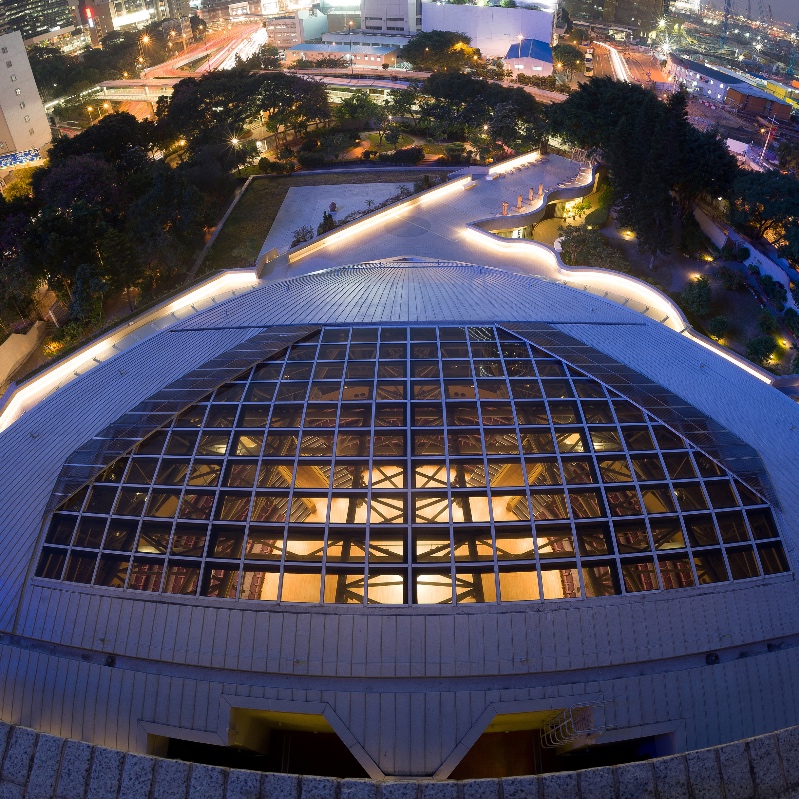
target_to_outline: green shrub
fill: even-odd
[[[685,288],[680,294],[680,304],[686,310],[699,316],[704,316],[710,312],[712,300],[712,294],[709,279],[705,276],[700,276],[690,280]]]
[[[322,235],[335,229],[337,226],[336,222],[331,213],[326,210],[323,214],[323,219],[317,228],[317,235],[321,236]]]
[[[725,260],[733,260],[742,262],[748,258],[749,254],[749,250],[744,247],[739,248],[739,247],[736,243],[729,239],[728,239],[720,251],[720,256]],[[746,257],[742,257],[742,252],[746,251]]]
[[[684,220],[681,232],[680,251],[686,255],[691,256],[707,248],[708,240],[698,223],[693,216],[689,216]]]
[[[779,326],[776,317],[768,311],[764,310],[760,314],[758,318],[758,326],[764,334],[772,334],[778,332]]]
[[[308,225],[304,225],[293,232],[293,238],[290,246],[294,247],[299,244],[311,241],[314,236],[312,228]]]
[[[712,338],[719,340],[723,338],[729,327],[729,324],[727,318],[723,316],[717,316],[709,321],[707,327],[708,332]]]
[[[319,138],[313,137],[309,137],[304,140],[299,149],[299,152],[312,152],[319,149],[321,144]]]
[[[291,162],[287,162],[271,161],[268,157],[263,157],[259,159],[257,166],[259,170],[262,174],[284,174],[293,172],[294,168],[294,164]]]
[[[784,311],[783,321],[790,332],[795,336],[799,336],[799,313],[793,308],[789,307]]]
[[[397,150],[390,153],[380,153],[377,159],[381,162],[411,164],[418,164],[424,157],[423,147],[413,146]]]
[[[776,308],[778,312],[782,312],[787,301],[787,291],[784,285],[780,282],[775,280],[769,275],[761,275],[758,270],[757,278],[758,282],[766,297]]]
[[[736,291],[745,287],[746,282],[742,273],[737,269],[723,265],[716,271],[724,289],[730,291]]]
[[[312,152],[303,152],[301,151],[297,153],[297,160],[300,165],[305,168],[311,168],[320,166],[325,164],[326,160],[324,154],[318,151]]]
[[[624,255],[610,245],[605,237],[599,230],[591,229],[581,225],[561,228],[561,258],[565,264],[573,266],[589,266],[627,273],[631,267]]]
[[[773,337],[768,335],[762,335],[749,340],[746,345],[746,351],[747,357],[759,364],[765,364],[777,350],[777,343]]]

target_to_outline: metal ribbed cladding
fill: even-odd
[[[779,507],[779,501],[763,462],[755,449],[682,398],[638,372],[544,322],[528,323],[510,322],[497,325],[585,372],[647,411],[677,432],[696,447],[717,460],[775,506]]]
[[[276,354],[287,347],[320,330],[319,326],[271,326],[226,352],[216,356],[139,403],[70,454],[60,472],[45,510],[46,516],[120,457],[129,453],[141,440],[172,421],[181,412],[212,392],[221,385],[251,368],[260,361]],[[183,330],[178,328],[168,332],[179,333]]]

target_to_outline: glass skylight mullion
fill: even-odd
[[[447,501],[449,508],[448,529],[450,541],[450,575],[452,595],[452,604],[457,606],[457,578],[455,558],[456,543],[455,538],[454,507],[453,501],[451,457],[448,419],[448,402],[443,371],[443,359],[441,346],[440,329],[436,326],[439,370],[440,402],[442,417],[442,427],[444,439],[444,462],[445,466]],[[471,351],[469,344],[468,328],[464,327],[466,342],[468,349],[472,383],[479,415],[479,401],[474,363],[470,355]],[[486,465],[485,440],[483,429],[480,424],[480,436],[483,443],[482,454],[486,484],[488,483],[488,473]]]
[[[655,449],[646,451],[629,449],[622,425],[618,418],[615,406],[611,403],[612,413],[621,432],[622,443],[632,468],[633,477],[640,497],[644,524],[649,541],[650,552],[654,559],[656,576],[658,580],[659,590],[665,590],[650,524],[650,514],[645,506],[642,486],[634,467],[632,455],[638,453],[646,453],[650,458],[654,455],[661,464],[670,496],[676,512],[679,513],[680,505],[676,495],[669,471],[666,466],[652,426],[650,414],[638,406],[643,414],[645,425]],[[661,485],[664,480],[658,481]]]
[[[216,488],[215,495],[211,510],[210,517],[205,526],[206,531],[202,554],[197,558],[199,574],[194,596],[201,596],[206,573],[208,552],[212,535],[212,526],[215,513],[220,485],[224,477],[226,466],[224,460]],[[193,470],[196,457],[196,449],[210,414],[213,400],[216,396],[219,387],[208,398],[204,413],[198,428],[190,428],[198,430],[198,438],[194,453],[190,458],[189,470],[184,481],[184,489]],[[171,534],[165,566],[161,589],[164,587],[172,548],[182,500],[183,492],[182,492]],[[252,367],[241,398],[237,404],[236,419],[237,419],[254,367]],[[179,417],[176,417],[172,424],[174,430]],[[232,430],[228,446],[228,451],[233,435]],[[158,468],[159,470],[162,462],[159,461]],[[234,381],[226,381],[225,385]]]
[[[586,556],[587,560],[597,563],[607,564],[611,570],[615,569],[617,581],[619,585],[623,582],[620,559],[615,535],[611,526],[612,516],[605,489],[606,484],[599,466],[599,458],[588,432],[588,424],[583,403],[594,401],[580,396],[575,384],[575,377],[571,372],[577,370],[571,366],[568,370],[570,380],[585,433],[588,446],[588,450],[585,454],[593,467],[596,483],[592,484],[597,490],[605,512],[605,517],[598,522],[605,526],[609,533],[611,549],[606,555]],[[584,595],[588,599],[585,589],[582,561],[582,554],[580,550],[580,540],[577,536],[577,526],[575,523],[576,550],[579,557],[579,569]],[[604,393],[604,400],[597,398],[607,403],[615,421],[616,417],[612,409],[612,404],[603,383],[596,381]],[[629,466],[632,472],[632,465],[627,458]]]
[[[403,553],[404,561],[396,566],[404,574],[403,605],[413,604],[412,542],[412,473],[411,468],[412,458],[411,453],[412,449],[410,381],[411,377],[411,337],[410,333],[411,327],[406,326],[405,355],[404,398],[402,402],[406,422],[404,431],[399,431],[405,440],[403,456],[399,460],[403,463],[404,477],[404,486],[402,492],[405,509],[405,521],[403,525],[404,542]],[[372,573],[372,563],[370,543],[371,525],[368,530],[366,551],[367,583],[366,590],[368,603],[368,581]],[[374,438],[377,433],[375,421],[377,412],[377,382],[375,385],[372,424],[371,446],[374,450]],[[380,348],[383,344],[385,326],[380,328],[378,347],[378,356],[374,379],[377,381],[380,361]],[[371,513],[371,500],[372,478],[370,481],[369,509]],[[370,469],[374,469],[373,457],[370,461]]]
[[[293,492],[300,463],[300,453],[303,439],[306,428],[306,422],[310,399],[310,393],[317,365],[320,361],[319,354],[324,330],[324,326],[319,332],[319,338],[317,342],[316,353],[312,361],[299,361],[311,364],[311,372],[299,422],[298,439],[293,468],[294,479],[290,487],[281,559],[278,598],[282,593],[282,580],[288,545],[288,529],[293,503]],[[330,518],[331,497],[334,474],[335,442],[334,437],[333,452],[330,457],[330,473],[328,479],[326,491],[326,503],[323,527],[322,542],[322,554],[318,564],[320,572],[320,603],[324,603],[325,580]],[[337,403],[336,422],[333,434],[338,434],[338,422],[340,415],[342,382],[339,382],[339,399]],[[260,471],[260,465],[263,461],[263,447],[256,477],[256,484]],[[343,371],[341,381],[345,375]],[[272,415],[270,411],[270,423]]]
[[[371,519],[373,484],[374,462],[374,439],[377,385],[377,376],[379,361],[379,354],[382,336],[382,330],[378,326],[375,347],[374,367],[371,382],[372,388],[369,403],[371,410],[371,417],[368,429],[369,437],[369,449],[367,460],[368,477],[366,487],[366,516],[364,528],[364,562],[362,567],[363,581],[364,579],[362,605],[366,605],[368,601],[368,580],[371,569],[370,547],[371,529]],[[346,374],[350,358],[350,352],[348,348],[343,379],[346,379]],[[342,393],[339,405],[339,415],[344,398]],[[352,335],[349,342],[352,347]],[[336,432],[338,436],[338,425]]]
[[[584,598],[584,590],[581,565],[578,559],[578,545],[576,531],[576,527],[574,523],[569,493],[566,483],[561,453],[558,445],[555,426],[553,422],[549,402],[550,398],[546,394],[546,378],[541,375],[537,358],[532,358],[542,393],[543,405],[547,417],[549,430],[554,444],[554,453],[560,474],[561,482],[560,487],[564,494],[569,513],[568,522],[571,528],[573,555],[569,555],[569,560],[575,559],[581,594],[581,598]],[[537,568],[540,585],[540,598],[544,600],[543,571],[538,542],[537,527],[537,519],[533,523],[536,531],[534,538]],[[589,439],[587,428],[583,427],[583,434],[586,438],[586,443],[591,446]],[[567,379],[573,391],[573,386],[567,374]],[[552,557],[551,562],[558,563],[558,559]],[[531,493],[531,507],[532,505],[532,491]]]
[[[614,400],[630,401],[620,395],[616,391],[608,392],[611,412],[616,427],[618,431],[622,449],[620,451],[626,457],[631,470],[632,485],[637,495],[641,510],[641,516],[628,516],[614,517],[608,508],[608,516],[611,526],[613,541],[618,553],[618,562],[620,586],[623,595],[629,595],[633,596],[642,592],[628,592],[625,582],[623,567],[624,563],[637,557],[644,557],[647,553],[642,552],[635,555],[630,554],[623,558],[619,549],[615,526],[616,520],[620,523],[628,521],[642,521],[644,526],[649,544],[649,556],[654,560],[655,572],[658,583],[658,590],[662,590],[662,582],[656,556],[652,534],[648,522],[648,514],[631,455],[639,450],[629,451],[622,424],[619,420],[615,405]],[[660,450],[649,420],[649,415],[639,406],[635,403],[631,403],[641,410],[645,420],[645,424],[648,430],[654,446]],[[669,489],[673,496],[673,490],[669,482]],[[675,508],[680,508],[675,498]],[[668,475],[667,471],[664,467],[664,474]]]
[[[503,366],[503,372],[509,388],[510,400],[513,415],[514,429],[516,433],[519,451],[518,455],[521,464],[523,485],[521,489],[525,494],[529,517],[528,529],[533,541],[533,552],[536,580],[538,584],[538,601],[543,601],[543,595],[541,582],[539,578],[540,572],[540,562],[534,526],[534,517],[526,466],[525,454],[522,447],[522,437],[516,407],[516,398],[513,392],[513,383],[508,376],[504,353],[502,351],[501,343],[497,340],[500,352],[500,361]],[[492,521],[491,529],[493,552],[493,561],[497,602],[502,602],[499,574],[499,564],[496,526],[493,520],[493,493],[489,493],[490,500],[489,504]],[[528,360],[533,363],[532,355],[527,342],[521,342],[525,345]],[[490,483],[488,476],[486,452],[484,447],[484,461],[486,465],[486,482]],[[482,407],[479,411],[482,424]],[[536,377],[538,381],[540,387],[540,379]]]
[[[521,434],[516,407],[516,399],[512,389],[513,383],[508,379],[513,405],[515,426],[519,440],[519,444],[525,488],[527,495],[530,514],[530,530],[532,535],[535,570],[535,576],[538,587],[538,601],[544,602],[542,566],[538,542],[537,527],[532,499],[532,492],[527,471],[526,453],[523,451]],[[547,401],[544,395],[544,387],[538,369],[532,345],[527,340],[519,338],[518,340],[523,343],[527,351],[527,359],[532,364],[535,375],[533,379],[537,381],[541,395],[541,401],[547,416],[549,430],[553,445],[556,462],[561,478],[561,485],[563,485],[563,472]],[[500,346],[500,351],[503,361],[503,369],[507,373]],[[572,535],[574,538],[574,532],[572,528]]]
[[[566,474],[563,464],[563,459],[559,449],[556,444],[556,451],[569,511],[569,517],[571,522],[578,576],[582,598],[587,598],[584,581],[582,558],[580,551],[580,543],[577,532],[577,526],[571,499],[571,487],[566,478]],[[588,433],[588,429],[578,394],[574,385],[572,369],[566,368],[566,379],[571,389],[573,400],[577,404],[582,431],[588,450],[588,454],[594,467],[597,478],[599,480],[599,473],[594,454],[594,449]],[[604,519],[610,519],[610,513],[604,491],[598,490],[599,499],[602,504],[604,512]],[[555,424],[552,420],[548,400],[546,401],[547,413],[554,431]]]
[[[254,364],[250,369],[246,378],[243,382],[244,386],[241,396],[236,404],[236,409],[232,424],[229,430],[228,444],[222,457],[220,471],[214,493],[203,553],[202,566],[196,592],[202,593],[208,567],[209,550],[218,508],[220,494],[222,490],[234,442],[238,429],[238,423],[249,387],[258,364]],[[235,599],[240,597],[241,584],[243,575],[243,563],[248,527],[249,514],[251,513],[254,496],[254,485],[250,492],[250,508],[247,518],[242,525],[243,534],[241,551],[238,566],[238,576]],[[203,421],[194,455],[190,464],[190,470],[184,481],[184,489],[181,494],[179,510],[188,484],[188,480],[197,458],[199,443],[205,431],[214,429],[205,427],[212,406],[210,402]],[[174,538],[175,526],[174,524],[171,540]],[[284,364],[288,350],[283,355]],[[166,579],[166,566],[163,578]]]
[[[512,384],[509,379],[513,401],[515,424],[519,438],[521,460],[530,513],[530,526],[533,544],[534,559],[539,601],[544,602],[542,570],[542,561],[539,550],[537,530],[537,522],[532,501],[532,490],[527,472],[526,454],[522,450],[522,441],[516,408],[516,399],[512,391]],[[536,359],[531,343],[524,339],[518,338],[527,350],[527,359],[533,366],[535,377],[541,393],[541,401],[547,417],[548,428],[553,444],[555,460],[561,478],[561,487],[564,483],[564,476],[556,439],[547,400],[544,394],[544,386],[537,366]],[[574,529],[572,525],[572,537],[576,538]]]
[[[160,453],[153,456],[142,456],[145,457],[152,457],[157,460],[152,481],[146,488],[145,492],[146,494],[138,520],[137,531],[133,543],[124,586],[126,589],[130,588],[130,582],[135,558],[139,555],[138,549],[142,533],[142,528],[147,518],[156,518],[146,516],[147,511],[154,487],[157,485],[156,481],[164,456],[166,448],[172,435],[177,417],[168,425],[161,429],[167,433],[162,444]],[[162,578],[158,593],[160,593],[164,583],[164,574],[162,574]],[[112,512],[116,508],[116,504],[120,498],[118,493]],[[172,533],[170,533],[170,544],[171,546]],[[207,417],[207,408],[203,418]],[[178,501],[178,510],[180,506],[180,498]],[[134,518],[132,517],[121,517],[124,518]],[[133,465],[131,464],[128,469]]]
[[[264,462],[264,452],[266,440],[270,430],[275,408],[275,403],[290,348],[286,348],[281,359],[264,359],[253,366],[248,388],[257,367],[265,363],[282,363],[279,374],[275,382],[275,391],[269,404],[269,410],[264,428],[264,437],[260,454],[257,459],[252,497],[253,501],[257,491],[259,478]],[[278,569],[278,578],[277,597],[279,601],[282,584],[282,566],[285,555],[287,532],[288,514],[290,507],[290,496],[287,508],[286,520],[283,526],[283,538],[281,548],[281,558],[279,562],[271,562],[272,567]],[[246,526],[246,534],[242,550],[243,560],[246,560],[246,550],[251,527],[252,505],[251,505]],[[296,475],[296,462],[299,445],[299,435],[295,454],[293,471]],[[241,412],[241,406],[245,404],[246,390],[239,405],[239,415]],[[240,584],[243,577],[243,569],[240,575]]]
[[[283,538],[279,568],[280,572],[279,576],[277,598],[278,603],[284,602],[282,597],[288,545],[288,532],[290,524],[296,484],[297,471],[299,467],[305,417],[310,399],[310,392],[315,364],[318,359],[319,349],[317,345],[317,353],[311,368],[311,374],[307,381],[302,412],[297,430],[297,441],[294,452],[292,473],[293,477],[288,487],[287,501],[285,519],[283,523]],[[275,392],[271,405],[266,436],[269,433],[276,406],[278,405],[277,398],[281,388],[288,363],[290,349],[286,352],[283,362],[283,366],[279,375]],[[256,475],[256,486],[260,472],[260,465],[264,458],[265,436],[258,468]],[[323,599],[324,584],[320,576],[320,592],[316,602],[321,603]],[[324,550],[318,566],[321,575],[324,558]],[[318,345],[321,345],[325,328],[321,328]],[[337,434],[339,413],[337,412],[336,434]],[[291,400],[288,404],[293,404],[297,400]],[[340,394],[338,412],[340,410]],[[287,455],[284,460],[290,460]],[[341,392],[341,381],[339,387]]]

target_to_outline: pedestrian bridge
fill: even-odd
[[[148,80],[138,79],[118,80],[106,81],[99,84],[100,97],[105,100],[124,102],[149,102],[154,105],[161,96],[171,97],[174,85],[179,82],[182,78],[171,77]],[[192,76],[188,73],[186,77]]]

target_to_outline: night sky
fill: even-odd
[[[785,21],[795,25],[799,20],[799,0],[764,0],[764,6],[771,5],[775,21]],[[758,4],[753,2],[753,9]]]

